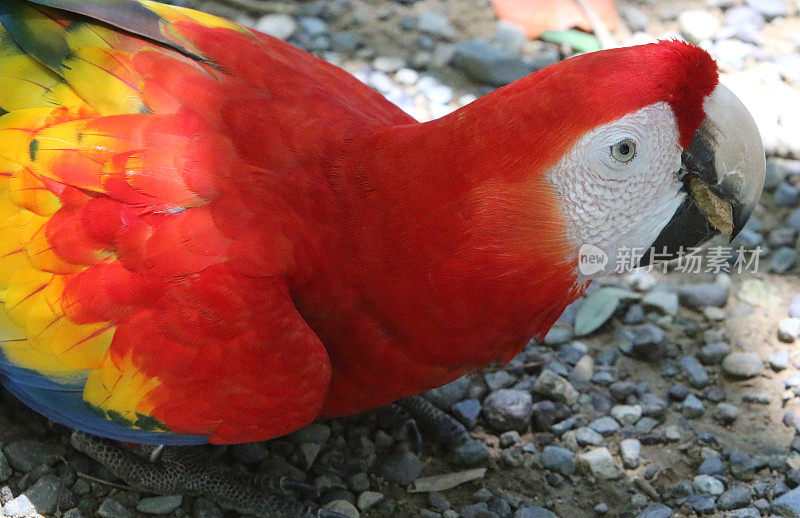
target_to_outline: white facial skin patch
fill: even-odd
[[[612,272],[624,258],[634,250],[641,254],[651,245],[674,214],[686,195],[680,191],[682,184],[678,177],[681,161],[678,127],[671,108],[667,103],[656,103],[608,124],[598,127],[584,135],[564,157],[547,173],[561,200],[569,237],[575,246],[575,258],[581,246],[592,245],[607,255],[608,261],[603,269],[589,275],[579,272],[579,280],[588,280]]]

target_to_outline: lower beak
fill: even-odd
[[[759,199],[765,178],[765,156],[761,138],[754,120],[744,105],[730,90],[721,84],[705,99],[704,108],[707,117],[694,135],[691,145],[682,154],[681,176],[687,196],[641,260],[639,265],[646,266],[655,253],[660,258],[673,258],[690,248],[699,246],[718,234],[725,234],[732,240],[742,229],[751,215]]]

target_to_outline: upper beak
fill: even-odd
[[[757,204],[763,187],[765,175],[765,156],[761,137],[753,118],[739,99],[727,88],[721,84],[705,99],[704,108],[707,117],[694,135],[691,145],[682,154],[681,176],[687,195],[673,217],[662,230],[650,249],[661,258],[675,257],[688,248],[697,247],[719,233],[727,234],[731,240],[742,230]],[[646,253],[640,261],[640,265],[647,265],[652,254]]]

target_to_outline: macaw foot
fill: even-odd
[[[157,460],[151,461],[109,440],[74,431],[70,439],[74,447],[105,466],[108,470],[136,489],[161,494],[179,494],[204,495],[236,511],[267,518],[346,518],[341,514],[323,509],[309,500],[299,499],[293,492],[310,499],[317,495],[313,486],[278,476],[269,476],[235,472],[221,466],[210,464],[207,454],[199,448],[189,447],[165,447],[159,452]]]
[[[416,395],[398,401],[393,405],[400,414],[405,413],[409,420],[409,429],[412,441],[418,449],[421,444],[419,428],[446,449],[454,453],[456,459],[461,463],[469,465],[476,464],[487,459],[489,455],[488,451],[481,442],[471,437],[465,427],[454,418],[437,407],[422,396]]]

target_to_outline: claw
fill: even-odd
[[[415,454],[421,453],[422,449],[422,435],[420,430],[415,420],[411,419],[407,421],[406,425],[408,437],[411,443],[412,449]]]

